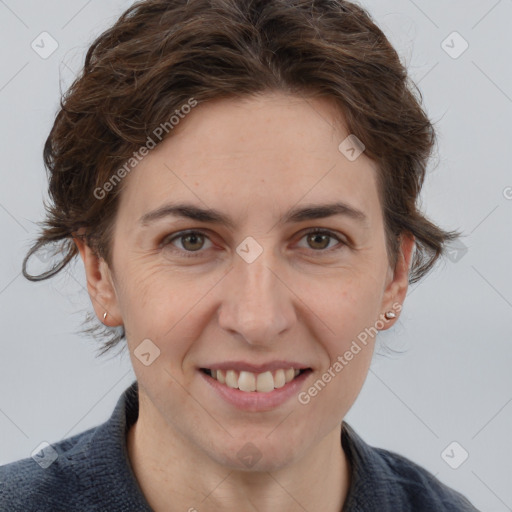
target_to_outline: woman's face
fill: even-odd
[[[377,190],[375,164],[362,153],[356,160],[342,143],[349,134],[341,125],[335,126],[335,111],[329,102],[268,93],[252,100],[220,100],[198,105],[175,127],[173,135],[154,148],[125,179],[114,230],[111,276],[91,293],[109,312],[109,325],[123,324],[140,391],[142,410],[160,433],[171,432],[198,454],[233,468],[248,467],[245,455],[259,457],[258,469],[277,469],[298,460],[336,429],[361,390],[373,354],[375,329],[387,329],[393,322],[382,319],[385,311],[398,311],[406,292],[408,271],[391,269],[387,258],[383,219]],[[202,369],[224,370],[216,375],[228,379],[230,385],[219,382]],[[308,369],[283,386],[292,369]],[[408,266],[412,241],[403,244]],[[249,389],[256,383],[262,391],[243,391],[229,386]],[[329,211],[335,203],[345,204],[333,213]],[[110,270],[102,263],[102,276]],[[98,305],[100,319],[104,310]]]

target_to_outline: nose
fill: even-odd
[[[237,255],[232,269],[223,281],[221,292],[222,296],[218,316],[219,326],[231,334],[239,337],[251,345],[272,346],[280,336],[292,326],[296,320],[295,312],[293,304],[293,294],[287,286],[285,277],[283,272],[271,256],[269,251],[265,251],[254,261],[249,263]]]

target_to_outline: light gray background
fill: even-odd
[[[436,167],[433,160],[422,198],[424,211],[445,228],[463,230],[467,252],[457,250],[420,284],[411,288],[400,320],[392,330],[379,335],[382,342],[406,353],[388,358],[377,354],[360,396],[346,419],[368,443],[398,452],[425,467],[445,483],[466,495],[481,511],[512,511],[512,371],[512,342],[510,331],[512,316],[512,188],[510,126],[512,115],[511,28],[512,0],[366,0],[361,2],[395,45],[422,92],[426,110],[438,126],[440,162]],[[134,379],[128,356],[96,358],[94,342],[75,334],[85,310],[91,309],[81,267],[75,264],[73,272],[43,283],[30,283],[20,275],[21,261],[43,215],[42,197],[46,195],[46,181],[41,152],[57,110],[60,89],[64,92],[82,65],[84,53],[95,36],[112,24],[131,1],[121,0],[0,0],[0,39],[2,47],[0,77],[1,146],[0,217],[1,240],[0,259],[1,370],[0,375],[0,465],[27,456],[42,441],[55,442],[107,420],[120,394]],[[42,31],[48,31],[60,46],[48,59],[42,59],[30,46]],[[458,469],[452,469],[440,454],[455,440],[470,454]],[[468,50],[455,60],[440,45],[455,30],[470,44]],[[448,45],[460,48],[460,41],[448,39]],[[452,460],[460,458],[460,449],[454,450]]]

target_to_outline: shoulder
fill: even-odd
[[[77,435],[44,447],[32,457],[25,458],[0,467],[0,505],[2,510],[30,512],[41,510],[42,502],[48,510],[60,511],[68,510],[71,505],[70,499],[80,494],[84,488],[92,484],[92,476],[87,464],[87,456],[92,438],[96,429],[94,428]]]
[[[151,508],[143,495],[130,465],[126,444],[126,432],[136,420],[138,413],[138,390],[136,380],[120,397],[110,418],[103,424],[44,448],[33,456],[0,467],[0,510],[12,512],[69,512],[73,511],[92,512],[137,510],[139,512],[151,512]]]
[[[399,512],[413,510],[417,512],[479,512],[476,508],[460,493],[444,484],[428,471],[411,460],[395,452],[371,446],[364,442],[349,425],[344,422],[342,433],[342,444],[350,460],[352,468],[352,481],[344,512],[378,510],[382,511]]]
[[[387,470],[385,477],[398,497],[416,511],[428,511],[433,510],[451,512],[478,512],[476,508],[460,493],[444,484],[431,473],[414,462],[397,453],[375,447],[376,456],[380,458]]]

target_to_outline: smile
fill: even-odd
[[[301,370],[292,368],[282,369],[278,369],[274,371],[266,371],[262,373],[254,373],[249,371],[223,370],[214,370],[202,368],[201,371],[214,379],[218,382],[230,388],[246,392],[252,392],[269,393],[276,389],[280,389],[304,372],[309,370],[303,369]]]

